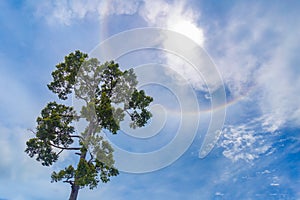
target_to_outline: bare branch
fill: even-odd
[[[53,144],[49,142],[49,146],[50,145],[53,147],[64,150],[79,150],[82,148],[78,147],[63,147]]]
[[[91,157],[88,162],[89,163],[91,163],[92,162],[94,157],[93,156],[91,152],[89,151]]]
[[[36,135],[36,131],[35,133],[32,129],[26,129],[31,132],[35,135]]]
[[[132,116],[132,114],[127,111],[129,110],[125,109],[125,111],[131,118]]]
[[[62,153],[64,149],[61,149],[57,154],[57,156],[61,153]]]
[[[68,180],[66,180],[62,182],[71,184],[72,187],[74,185],[74,181]]]
[[[79,135],[70,135],[71,139],[72,137],[75,138],[79,138],[83,140],[85,139],[81,136]]]

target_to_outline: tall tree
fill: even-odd
[[[51,91],[58,95],[58,99],[67,100],[71,94],[77,99],[82,102],[80,111],[77,113],[74,107],[58,103],[54,101],[47,104],[37,119],[37,129],[32,131],[36,136],[28,140],[25,152],[31,157],[35,157],[43,166],[49,166],[58,161],[60,154],[65,151],[75,151],[75,155],[79,155],[79,160],[77,166],[70,165],[66,167],[58,172],[53,172],[51,176],[52,182],[62,181],[71,185],[71,192],[69,200],[76,200],[80,189],[84,187],[95,188],[101,180],[104,184],[109,181],[111,176],[117,176],[120,172],[114,167],[113,149],[100,133],[105,129],[115,135],[120,128],[120,123],[124,118],[127,113],[131,118],[130,126],[133,128],[144,126],[151,117],[151,113],[147,109],[149,105],[153,100],[151,97],[146,95],[144,91],[136,89],[137,83],[136,76],[132,69],[123,71],[119,69],[119,65],[113,61],[107,62],[102,64],[95,58],[88,59],[88,55],[79,51],[76,51],[66,56],[63,62],[56,65],[56,70],[52,72],[53,80],[48,86]],[[82,131],[75,130],[74,121],[84,121],[86,125]]]

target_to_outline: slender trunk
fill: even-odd
[[[77,184],[76,186],[76,178],[75,176],[75,180],[74,182],[71,186],[71,192],[69,200],[77,200],[78,193],[80,188]],[[86,152],[83,152],[80,157],[80,159],[85,159],[86,157]]]
[[[76,175],[75,178],[74,182],[71,186],[71,193],[69,199],[70,200],[77,200],[78,193],[80,188],[80,186],[76,185]],[[91,122],[90,121],[88,132],[88,136],[92,134],[95,129],[95,125]],[[87,152],[85,151],[81,153],[80,159],[86,159],[86,156]]]
[[[71,187],[72,191],[71,189],[71,192],[69,200],[76,200],[78,195],[79,189],[80,189],[79,186],[75,185],[74,183]]]

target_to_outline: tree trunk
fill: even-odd
[[[79,186],[75,184],[76,182],[77,177],[75,175],[75,180],[73,184],[71,186],[71,193],[69,199],[70,200],[77,200],[78,193],[80,188]],[[94,130],[95,132],[95,127],[96,127],[91,121],[89,125],[88,134],[86,135],[90,136],[93,132]],[[86,152],[81,152],[80,160],[81,159],[86,159],[86,156],[87,152],[85,151]]]
[[[76,178],[75,176],[75,180],[74,182],[71,186],[71,192],[69,200],[77,200],[78,193],[80,188],[79,185],[74,184],[76,183]],[[80,159],[85,159],[86,155],[86,152],[83,152],[80,157]]]
[[[71,192],[69,200],[76,200],[78,195],[79,189],[80,189],[79,186],[73,184],[71,187],[72,191],[71,189]]]

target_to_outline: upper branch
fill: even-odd
[[[78,147],[62,147],[49,142],[49,146],[50,145],[53,147],[64,150],[79,150],[82,148]]]

